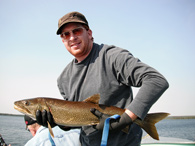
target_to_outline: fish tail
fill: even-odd
[[[144,121],[142,121],[139,125],[153,138],[157,140],[159,140],[159,136],[157,130],[155,126],[156,123],[162,120],[168,116],[170,114],[168,113],[150,113],[152,114],[148,114],[145,118]]]

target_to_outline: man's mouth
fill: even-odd
[[[80,43],[74,43],[70,45],[72,46],[70,47],[79,47]]]

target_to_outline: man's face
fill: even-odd
[[[61,37],[64,44],[67,50],[79,61],[86,57],[89,53],[92,47],[92,32],[89,28],[88,30],[82,25],[78,23],[68,23],[62,30]]]
[[[31,124],[33,125],[29,125],[27,126],[33,137],[34,135],[35,137],[36,132],[35,128],[35,124]]]

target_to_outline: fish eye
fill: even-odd
[[[24,101],[24,105],[27,106],[31,105],[30,104],[30,102],[26,101]]]

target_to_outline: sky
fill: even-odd
[[[67,13],[73,11],[79,11],[85,15],[89,23],[89,25],[93,33],[94,41],[99,44],[114,45],[128,50],[137,58],[156,69],[165,76],[169,83],[169,88],[153,106],[149,112],[167,112],[174,116],[195,115],[195,64],[195,0],[122,0],[118,1],[112,0],[97,0],[99,1],[85,0],[80,1],[72,0],[32,0],[0,0],[0,95],[0,113],[20,114],[14,108],[14,101],[30,98],[41,97],[52,97],[62,99],[57,86],[57,78],[65,67],[73,58],[65,48],[60,38],[56,33],[58,25],[58,20]],[[134,96],[138,92],[139,88],[133,88]]]

